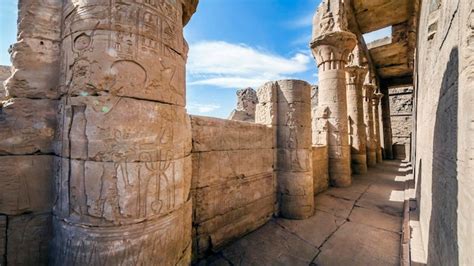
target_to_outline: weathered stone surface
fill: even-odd
[[[381,139],[380,123],[381,119],[380,114],[380,101],[383,96],[383,94],[379,93],[375,93],[372,99],[372,103],[374,120],[374,134],[376,149],[376,162],[379,163],[382,161]]]
[[[64,262],[69,265],[100,264],[104,265],[139,264],[148,265],[157,263],[161,265],[175,265],[179,262],[185,264],[189,262],[190,254],[188,248],[191,244],[191,214],[192,208],[190,200],[176,211],[165,216],[133,224],[102,227],[81,226],[68,223],[58,219],[53,220],[56,234],[53,243],[54,247],[53,264]],[[182,256],[186,258],[182,262]]]
[[[348,220],[352,222],[359,223],[371,226],[377,228],[390,231],[397,233],[401,233],[402,218],[400,217],[387,214],[365,208],[355,207],[349,216]]]
[[[84,224],[92,226],[115,225],[123,225],[141,222],[159,217],[180,209],[189,198],[189,192],[191,185],[191,156],[182,159],[144,162],[101,162],[66,159],[59,159],[59,170],[57,178],[58,197],[55,208],[55,214],[69,222]]]
[[[252,176],[242,179],[236,179],[222,184],[217,187],[208,187],[200,189],[195,192],[195,223],[199,223],[214,217],[225,214],[233,209],[239,208],[244,206],[261,198],[272,195],[274,191],[273,184],[273,174],[271,173],[256,176]],[[219,195],[225,195],[225,198],[220,197]]]
[[[8,216],[7,241],[7,263],[13,265],[48,265],[49,259],[49,246],[51,242],[52,235],[51,216],[51,212],[46,213],[40,213],[26,214],[18,216]]]
[[[0,215],[0,265],[4,265],[6,264],[5,260],[6,256],[6,252],[7,242],[6,244],[7,238],[7,216],[5,215]]]
[[[349,125],[349,144],[351,147],[351,169],[354,174],[364,174],[367,172],[366,145],[367,140],[364,121],[362,88],[366,73],[367,73],[367,69],[360,66],[357,59],[360,55],[359,48],[357,45],[351,55],[353,61],[346,68],[347,72],[346,76],[347,80],[347,102]]]
[[[1,189],[0,198],[0,214],[17,215],[24,213],[37,212],[46,212],[51,210],[54,197],[53,192],[53,166],[54,156],[46,155],[31,155],[29,156],[0,156],[0,185]]]
[[[331,235],[331,234],[337,230],[339,226],[345,222],[345,219],[337,217],[331,214],[321,211],[316,211],[314,216],[304,220],[297,220],[277,219],[276,222],[282,226],[287,230],[298,236],[300,238],[316,247],[320,247]]]
[[[197,228],[196,237],[196,253],[202,253],[211,249],[211,248],[215,251],[219,250],[224,245],[258,228],[268,221],[272,216],[274,212],[275,194],[259,199],[244,206],[230,211],[222,215],[217,216],[199,224]]]
[[[182,6],[177,2],[165,2],[158,4],[157,2],[141,3],[135,1],[103,3],[87,2],[77,6],[71,1],[66,1],[64,11],[63,52],[63,64],[70,66],[70,70],[66,73],[62,82],[65,92],[69,95],[92,95],[108,93],[115,95],[158,101],[185,106],[185,75],[184,66],[187,47],[182,36]],[[90,9],[101,10],[111,10],[111,12],[91,12]],[[89,15],[84,18],[84,11]]]
[[[257,92],[260,104],[257,107],[257,115],[256,119],[257,123],[265,123],[270,126],[274,127],[276,138],[276,163],[277,187],[279,187],[278,196],[280,213],[283,217],[297,219],[303,219],[309,217],[313,214],[313,197],[314,191],[312,174],[311,125],[311,87],[307,82],[296,80],[283,80],[264,84]]]
[[[333,214],[334,216],[346,219],[349,215],[354,205],[355,200],[349,200],[341,198],[335,197],[326,193],[331,191],[329,189],[328,191],[320,194],[315,197],[315,208],[318,210]]]
[[[251,88],[247,88],[245,89],[241,89],[236,92],[237,96],[237,107],[232,112],[229,117],[230,120],[253,122],[255,121],[255,114],[256,104],[258,104],[258,100],[257,96],[256,91]]]
[[[374,133],[374,120],[372,104],[372,98],[374,93],[375,87],[371,82],[370,73],[368,73],[365,82],[363,86],[363,95],[364,99],[363,101],[364,117],[364,121],[366,130],[367,144],[367,163],[368,167],[374,167],[376,164],[376,145]]]
[[[61,111],[62,120],[57,139],[58,144],[57,153],[66,158],[108,162],[141,162],[146,161],[151,162],[182,158],[191,152],[191,141],[190,122],[184,108],[150,101],[141,101],[127,98],[103,96],[95,97],[73,97],[62,102]]]
[[[282,228],[274,222],[269,222],[259,230],[253,234],[247,235],[222,251],[224,257],[233,264],[250,265],[308,265],[318,251],[317,248],[310,245]]]
[[[11,68],[10,66],[6,66],[0,65],[0,101],[4,99],[6,95],[6,93],[3,82],[10,77],[11,73]]]
[[[348,139],[347,97],[346,92],[345,67],[349,54],[356,45],[356,36],[347,29],[347,20],[343,1],[339,0],[325,0],[320,5],[313,19],[313,37],[310,45],[314,56],[317,62],[319,70],[318,113],[317,111],[312,120],[319,119],[327,121],[329,139],[327,144],[329,156],[329,175],[331,182],[334,186],[348,186],[351,184],[350,165],[350,153]],[[327,124],[320,122],[312,124],[318,124],[324,128]],[[313,136],[313,140],[324,140]],[[315,144],[325,145],[327,143],[312,143]]]
[[[314,193],[315,195],[325,190],[329,187],[328,163],[327,146],[312,146],[312,163],[313,173]]]
[[[39,153],[53,153],[53,142],[57,121],[57,101],[53,100],[39,99],[13,98],[3,103],[3,107],[0,108],[0,154],[13,154],[17,155]]]
[[[244,176],[251,176],[263,173],[271,173],[273,170],[274,155],[272,149],[257,149],[255,150],[235,150],[193,153],[193,188],[200,188],[222,183],[223,182],[232,180]]]
[[[192,127],[193,131],[193,152],[214,151],[234,150],[253,149],[273,149],[273,129],[267,126],[258,124],[244,123],[237,121],[231,121],[215,118],[195,116],[191,116]]]
[[[400,265],[399,252],[399,247],[400,235],[395,233],[367,226],[362,224],[347,222],[338,230],[335,233],[321,249],[321,253],[316,258],[314,263],[318,265]],[[358,243],[356,246],[354,243]]]

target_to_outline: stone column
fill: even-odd
[[[188,47],[183,37],[183,27],[195,9],[198,1],[96,1],[90,0],[80,1],[66,0],[63,7],[62,52],[61,84],[62,94],[56,152],[58,153],[56,180],[57,197],[54,208],[54,218],[53,265],[186,265],[190,263],[192,214],[190,197],[191,173],[191,136],[190,121],[185,109],[185,65]]]
[[[54,167],[53,141],[56,128],[56,118],[59,94],[57,89],[60,54],[61,10],[62,0],[39,1],[35,0],[21,0],[18,4],[18,29],[17,42],[11,46],[12,75],[5,81],[6,101],[0,103],[0,248],[0,265],[47,265],[52,234],[51,211],[54,197],[53,186]]]
[[[308,83],[298,80],[282,80],[268,83],[261,87],[257,92],[259,103],[256,110],[256,122],[275,126],[276,136],[276,145],[277,149],[276,158],[276,174],[278,195],[280,215],[287,218],[294,219],[304,219],[313,215],[314,209],[314,201],[313,197],[314,193],[312,169],[311,128],[311,87]]]
[[[367,173],[367,154],[366,146],[367,140],[364,123],[363,101],[362,90],[363,82],[368,69],[353,64],[346,67],[347,73],[347,101],[349,125],[349,143],[351,147],[351,167],[354,174],[363,174]]]
[[[325,0],[319,7],[313,21],[313,39],[311,43],[311,48],[318,65],[319,73],[319,96],[318,103],[320,111],[315,118],[323,121],[327,121],[328,129],[328,141],[329,173],[330,181],[333,186],[342,187],[351,185],[350,150],[348,139],[348,129],[345,67],[347,60],[349,54],[356,45],[356,36],[347,30],[347,20],[345,15],[344,4],[342,0]]]
[[[382,85],[381,87],[381,91],[385,97],[382,97],[381,102],[382,129],[383,135],[384,152],[383,153],[385,159],[392,160],[393,156],[392,145],[393,145],[392,138],[391,114],[390,107],[390,102],[389,89]]]
[[[366,132],[367,142],[367,163],[368,167],[374,167],[376,164],[376,146],[374,132],[374,124],[373,115],[372,100],[375,88],[375,87],[370,81],[370,73],[368,73],[366,79],[365,83],[363,86],[363,98],[364,120]]]
[[[372,99],[373,114],[374,118],[373,117],[374,123],[374,129],[373,127],[376,149],[376,162],[378,163],[382,162],[382,151],[381,146],[380,125],[380,114],[379,109],[380,101],[383,96],[383,94],[379,93],[375,93],[373,98]]]

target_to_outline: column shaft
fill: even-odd
[[[381,90],[384,95],[381,100],[382,114],[383,141],[384,145],[384,152],[385,159],[391,160],[393,159],[393,155],[392,146],[393,145],[392,138],[391,114],[390,107],[390,99],[389,92],[388,88],[382,86]]]
[[[376,146],[374,132],[374,124],[373,115],[372,100],[374,89],[374,85],[367,83],[363,85],[364,91],[364,99],[363,103],[364,115],[364,120],[366,132],[367,142],[367,163],[368,167],[374,167],[376,164]]]
[[[190,263],[192,211],[189,197],[191,178],[191,131],[189,118],[185,109],[185,63],[187,48],[183,38],[183,21],[189,19],[189,10],[179,1],[80,1],[66,0],[63,10],[62,63],[62,93],[57,152],[60,157],[57,161],[57,174],[56,178],[57,198],[54,210],[54,265],[173,265]]]
[[[354,174],[363,174],[367,172],[367,155],[366,144],[367,140],[364,123],[363,101],[362,90],[363,80],[366,70],[361,67],[353,66],[347,67],[347,101],[349,125],[349,143],[351,147],[351,166]]]
[[[373,113],[374,119],[373,117],[374,125],[374,129],[373,127],[376,149],[376,162],[378,163],[382,162],[382,151],[381,146],[380,125],[380,114],[379,109],[380,101],[382,94],[378,93],[377,92],[372,100]]]
[[[314,201],[313,197],[314,193],[312,169],[311,124],[311,87],[308,83],[298,80],[282,80],[268,83],[258,89],[257,93],[259,100],[256,113],[256,122],[274,126],[276,133],[276,174],[278,195],[280,215],[287,218],[296,219],[304,219],[313,215],[314,209]]]

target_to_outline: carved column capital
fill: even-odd
[[[357,65],[347,65],[345,69],[346,69],[347,75],[347,83],[348,85],[353,84],[360,84],[363,82],[366,75],[368,71],[367,68]]]
[[[372,103],[373,101],[374,106],[379,106],[377,105],[381,102],[380,101],[383,96],[383,94],[378,92],[376,93],[374,93],[372,99]]]
[[[321,71],[336,69],[344,69],[345,63],[347,62],[348,56],[352,51],[356,45],[357,41],[356,35],[348,31],[347,20],[344,8],[344,2],[341,0],[324,0],[319,7],[313,19],[313,38],[310,44],[311,49]]]

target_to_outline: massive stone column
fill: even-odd
[[[381,100],[381,108],[382,126],[384,150],[383,152],[384,158],[389,160],[393,159],[393,154],[392,147],[393,143],[392,140],[392,127],[391,120],[390,101],[389,90],[386,86],[382,85],[381,88],[381,92],[384,96]]]
[[[259,103],[256,110],[256,122],[274,126],[276,133],[276,145],[277,149],[276,158],[276,175],[280,215],[287,218],[296,219],[304,219],[313,215],[314,205],[314,193],[312,169],[311,120],[311,86],[306,82],[298,80],[280,80],[282,81],[270,82],[259,88],[257,92]]]
[[[382,162],[382,152],[381,145],[380,124],[380,114],[379,109],[380,105],[380,101],[383,96],[383,94],[376,92],[378,93],[375,93],[372,99],[373,114],[374,128],[373,127],[376,149],[376,162],[378,163]]]
[[[56,152],[61,157],[57,160],[56,184],[57,196],[54,208],[54,218],[53,265],[183,265],[190,264],[192,212],[189,194],[191,182],[191,135],[190,122],[185,109],[185,65],[188,47],[183,37],[183,27],[195,9],[198,1],[127,1],[65,0],[63,10],[61,88],[62,94]]]
[[[48,265],[49,245],[52,234],[51,211],[53,200],[53,167],[54,163],[53,142],[56,125],[56,118],[59,93],[57,89],[60,52],[61,12],[62,0],[39,1],[35,0],[21,0],[19,4],[17,42],[11,46],[12,74],[5,83],[6,101],[0,103],[0,265]]]
[[[374,131],[374,124],[373,115],[372,100],[375,88],[375,86],[370,81],[370,73],[368,73],[365,82],[363,86],[363,99],[364,119],[367,141],[367,163],[368,167],[373,167],[377,164],[376,157],[376,145]]]
[[[363,101],[362,88],[365,77],[368,70],[360,65],[358,62],[359,53],[359,49],[357,46],[352,53],[350,62],[346,68],[347,74],[347,102],[349,125],[349,143],[351,147],[351,167],[354,174],[365,174],[367,171],[367,157],[366,144],[367,140],[364,123]]]
[[[318,104],[320,110],[315,118],[323,121],[327,121],[328,131],[328,141],[329,173],[330,181],[333,186],[343,187],[351,185],[350,148],[348,140],[348,129],[345,67],[349,53],[352,51],[356,44],[356,36],[347,30],[347,20],[345,15],[344,4],[342,0],[325,0],[319,7],[313,21],[313,39],[311,43],[311,48],[318,65],[319,73],[319,95]]]

